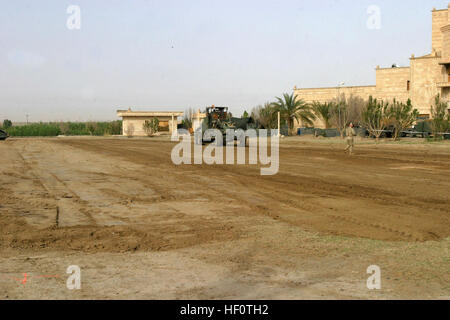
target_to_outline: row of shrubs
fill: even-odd
[[[77,136],[86,136],[90,135],[94,136],[115,135],[122,135],[122,121],[113,121],[111,122],[68,122],[36,123],[19,126],[13,126],[3,129],[11,136],[21,137],[28,136],[56,136],[60,135]]]

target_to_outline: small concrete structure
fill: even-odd
[[[197,128],[201,127],[203,121],[206,117],[207,116],[206,113],[201,113],[200,109],[198,109],[198,112],[192,115],[192,128],[194,132],[198,129]]]
[[[167,128],[167,131],[171,134],[177,131],[178,121],[178,117],[182,117],[184,114],[183,112],[175,111],[131,111],[131,108],[127,110],[117,110],[117,117],[122,117],[123,121],[122,126],[122,134],[125,136],[148,136],[143,127],[144,122],[156,117],[159,121],[159,127],[163,129]]]

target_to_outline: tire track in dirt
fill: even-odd
[[[130,176],[144,183],[148,186],[156,193],[157,193],[161,201],[177,200],[176,196],[172,194],[172,189],[161,186],[161,184],[153,183],[148,179],[143,180],[141,175],[134,175],[130,172],[129,168],[123,168],[119,166],[116,166],[116,170],[123,173],[121,174],[112,174],[110,175],[122,179],[129,179]],[[61,142],[74,148],[83,149],[87,151],[95,151],[99,153],[103,153],[121,157],[128,160],[127,153],[131,152],[135,153],[138,151],[132,151],[129,149],[114,150],[120,154],[111,152],[110,146],[114,147],[114,144],[110,145],[98,145],[89,141],[82,141],[70,142],[66,144],[65,141],[61,141]],[[169,171],[166,171],[162,168],[158,168],[158,170],[153,170],[152,174],[158,175],[158,178],[162,178],[167,179],[170,173]]]
[[[45,249],[80,250],[84,252],[118,252],[144,250],[163,251],[188,247],[210,242],[234,240],[240,238],[240,232],[233,223],[223,222],[216,219],[204,219],[200,217],[190,216],[189,219],[185,219],[186,214],[180,210],[170,209],[176,213],[171,215],[169,220],[166,215],[152,215],[151,219],[143,224],[135,222],[129,225],[109,226],[79,223],[75,225],[63,226],[57,228],[53,226],[42,229],[30,225],[18,214],[22,209],[20,203],[24,204],[23,209],[29,208],[28,197],[22,198],[13,196],[10,189],[0,188],[0,203],[9,203],[0,216],[0,223],[4,226],[0,233],[0,249],[7,247],[19,250],[26,249]],[[64,191],[68,196],[67,201],[78,201],[80,197],[57,173],[59,169],[55,171],[50,167],[44,166],[39,172],[36,167],[40,169],[39,162],[52,161],[48,154],[50,139],[43,142],[21,140],[10,142],[27,148],[26,153],[31,154],[30,143],[36,144],[36,148],[44,148],[42,153],[36,164],[31,164],[29,160],[21,161],[23,166],[27,165],[41,183],[49,184],[48,189],[53,201],[56,201],[55,191]],[[79,211],[89,210],[89,204],[81,200]],[[55,165],[61,166],[64,156],[55,158]],[[18,184],[23,184],[29,177],[16,177]],[[68,168],[63,171],[71,170],[71,174],[76,174],[71,169],[74,164],[67,163]],[[52,151],[60,152],[66,149],[56,148]],[[18,153],[10,148],[4,151]],[[86,158],[82,153],[81,159],[91,159],[91,157]],[[166,201],[179,198],[172,198],[166,197]],[[126,174],[123,179],[131,179]]]
[[[182,191],[186,188],[186,183],[194,186],[199,184],[197,180],[185,175],[185,171],[181,172],[175,169],[180,168],[173,165],[167,166],[167,157],[163,154],[154,152],[150,155],[144,151],[137,149],[139,148],[124,149],[122,144],[116,144],[117,140],[110,140],[112,145],[102,145],[98,146],[95,142],[89,141],[74,141],[66,143],[65,141],[55,141],[72,147],[92,152],[92,151],[120,158],[130,162],[130,157],[134,159],[139,158],[141,161],[131,161],[149,167],[149,171],[136,172],[132,171],[128,168],[123,168],[120,166],[115,166],[117,173],[108,174],[108,176],[115,177],[121,179],[128,179],[132,178],[140,182],[155,192],[159,198],[149,200],[137,197],[132,197],[137,201],[156,203],[157,202],[186,200],[190,199],[188,195],[184,195]],[[204,193],[202,197],[212,201],[214,199],[208,193]],[[163,181],[167,184],[176,187],[165,187],[163,184],[156,181]],[[185,184],[180,185],[179,180],[183,179]],[[129,196],[122,194],[122,198],[129,198]],[[120,196],[121,192],[112,191]],[[167,146],[168,142],[163,144]]]
[[[245,179],[235,179],[233,184],[238,185],[244,188],[250,185],[257,185],[259,192],[264,188],[264,197],[269,200],[265,202],[265,206],[257,205],[252,207],[252,212],[263,212],[267,215],[277,220],[301,226],[301,225],[292,220],[283,218],[283,214],[278,213],[281,206],[287,207],[283,211],[295,211],[300,215],[304,215],[305,211],[318,216],[319,215],[338,222],[342,222],[351,223],[358,227],[364,226],[367,229],[365,233],[372,233],[376,234],[379,229],[393,236],[378,235],[378,237],[387,238],[395,238],[395,240],[419,241],[430,240],[435,240],[446,236],[446,233],[439,235],[432,232],[425,232],[412,233],[405,229],[404,230],[380,223],[367,223],[366,220],[371,220],[366,216],[359,218],[336,213],[332,214],[323,212],[323,210],[330,211],[328,206],[322,206],[316,200],[314,205],[308,204],[305,201],[311,202],[311,196],[304,196],[304,190],[298,190],[303,191],[302,200],[298,202],[299,194],[292,191],[286,191],[286,184],[290,184],[298,186],[298,181],[297,183],[290,181],[290,176],[279,174],[275,180],[277,184],[275,186],[264,183],[265,178],[242,172],[240,172],[240,177],[245,175]],[[398,193],[388,192],[384,193],[382,197],[378,196],[371,196],[374,194],[380,194],[379,190],[375,188],[358,186],[358,195],[363,201],[372,200],[383,205],[390,202],[397,202],[402,195]],[[353,189],[357,189],[352,186],[343,186],[330,183],[314,178],[308,178],[314,181],[320,180],[322,186],[329,186],[325,195],[328,198],[345,197],[351,197]],[[215,191],[224,193],[229,198],[233,198],[238,201],[244,202],[248,199],[235,195],[241,193],[237,190],[230,192],[217,190]],[[312,189],[315,184],[307,187],[307,192],[320,197],[324,197],[324,188]],[[420,207],[420,201],[406,201],[399,201],[406,204],[411,208]],[[448,213],[448,210],[439,203],[433,209]],[[427,203],[433,203],[434,199],[425,199]],[[439,202],[445,205],[444,201],[434,201]],[[283,189],[283,193],[277,192]],[[424,208],[430,209],[430,205]],[[343,189],[340,193],[337,191]]]
[[[377,239],[410,240],[432,240],[447,236],[450,232],[447,227],[438,227],[449,224],[447,202],[443,199],[415,197],[396,191],[381,189],[377,186],[367,186],[343,180],[335,181],[309,175],[301,176],[286,173],[289,167],[298,161],[299,155],[283,147],[281,170],[278,175],[270,177],[259,177],[258,168],[253,166],[210,166],[204,165],[177,167],[170,162],[170,149],[174,145],[168,142],[134,141],[116,141],[99,146],[96,141],[73,141],[69,143],[73,147],[106,154],[113,157],[119,157],[128,161],[158,168],[135,178],[142,179],[149,176],[156,178],[151,187],[162,190],[165,183],[164,178],[170,171],[172,183],[178,179],[185,181],[199,181],[203,183],[193,189],[196,193],[208,194],[208,199],[224,198],[242,204],[241,213],[267,215],[282,221],[322,232],[339,234],[339,230],[333,230],[327,225],[334,224],[338,227],[344,227],[349,230],[343,234],[370,237]],[[321,205],[322,198],[351,203],[355,201],[362,202],[375,208],[384,208],[389,212],[383,212],[378,209],[378,217],[371,218],[371,212],[359,216],[355,210],[351,212],[340,212],[327,204]],[[306,162],[311,155],[342,159],[343,163],[355,165],[355,170],[364,172],[367,159],[353,158],[345,158],[335,150],[326,152],[322,149],[312,148],[306,158]],[[376,151],[370,150],[375,160],[370,162],[370,167],[385,166],[386,159]],[[252,197],[261,198],[261,204],[253,204],[248,201]],[[316,170],[331,170],[334,168],[325,168],[319,163]],[[405,227],[412,223],[416,224],[425,221],[422,231],[422,225]],[[395,214],[401,216],[401,219],[389,217]],[[227,190],[224,185],[234,186],[231,190]],[[381,223],[379,219],[386,219],[389,223]],[[292,213],[296,213],[300,219],[295,218]],[[436,228],[440,230],[437,232],[429,231]],[[166,189],[169,194],[174,189]],[[375,219],[375,223],[366,222]],[[288,163],[283,167],[283,161]],[[434,222],[427,223],[427,219]]]
[[[77,193],[70,189],[64,181],[51,172],[46,173],[36,165],[31,164],[30,162],[26,160],[22,153],[13,146],[11,146],[22,160],[24,165],[27,169],[54,200],[55,206],[55,224],[58,228],[59,226],[78,225],[96,225],[95,219],[91,215],[86,207],[86,203],[79,197]],[[74,219],[77,211],[81,213],[85,216]],[[70,220],[65,217],[65,212],[70,212]],[[52,150],[52,152],[56,152],[56,151],[49,146]]]
[[[367,223],[366,220],[371,221],[370,217],[364,215],[360,218],[357,216],[351,216],[344,214],[331,210],[328,205],[321,206],[320,200],[314,201],[314,205],[308,204],[304,202],[306,196],[302,196],[303,200],[299,201],[296,193],[291,191],[277,192],[283,186],[272,187],[262,184],[258,184],[260,189],[266,189],[265,197],[271,199],[273,203],[279,203],[279,205],[288,206],[293,210],[300,209],[315,215],[321,215],[339,222],[344,221],[351,223],[357,226],[363,226],[367,229],[366,232],[371,233],[369,229],[381,229],[386,232],[394,235],[395,240],[410,240],[417,241],[434,240],[446,237],[449,232],[444,230],[439,235],[431,231],[421,230],[413,233],[408,229],[399,227],[406,224],[400,222],[397,228],[383,223],[379,222],[375,223]],[[426,201],[427,205],[423,206],[421,202],[415,201],[399,200],[400,195],[384,195],[384,197],[373,197],[370,192],[379,193],[378,189],[370,188],[366,188],[366,193],[368,189],[368,193],[358,194],[359,198],[366,203],[371,200],[384,206],[388,203],[396,203],[396,207],[404,203],[410,209],[424,208],[430,211],[430,207],[445,214],[448,210],[444,203],[433,206],[427,204],[433,200]],[[351,193],[343,192],[327,192],[325,196],[331,198],[346,197],[350,198]],[[296,221],[283,219],[281,214],[268,214],[276,219],[292,223]],[[450,220],[441,215],[441,222],[437,221],[436,226],[449,224]],[[431,214],[425,212],[418,218],[423,219],[432,218]],[[279,206],[272,204],[269,205],[275,213]],[[323,189],[319,192],[311,192],[314,195],[323,196]],[[380,211],[380,216],[385,216],[386,213]],[[416,218],[411,211],[411,218]],[[386,238],[382,234],[377,237]],[[325,212],[327,211],[333,211],[333,214]],[[313,188],[309,187],[308,192]],[[281,180],[288,181],[285,179],[281,178]],[[300,215],[305,212],[299,212]],[[377,232],[374,232],[376,238]],[[309,201],[314,200],[310,198]]]

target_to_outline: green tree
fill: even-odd
[[[98,125],[97,123],[93,122],[88,122],[87,125],[87,129],[90,135],[95,135]]]
[[[68,135],[70,131],[70,123],[66,122],[60,122],[59,125],[60,131],[62,135]]]
[[[435,98],[435,102],[433,106],[431,106],[431,113],[432,117],[431,126],[434,139],[437,139],[441,137],[443,133],[450,131],[450,125],[449,121],[450,121],[449,115],[447,110],[448,106],[447,103],[442,101],[439,93]]]
[[[260,105],[252,109],[252,114],[251,112],[252,117],[256,122],[258,124],[259,128],[266,129],[273,129],[277,128],[277,111],[271,103],[267,102],[262,106]]]
[[[114,135],[121,135],[122,133],[122,121],[120,120],[116,120],[111,123],[111,134]]]
[[[313,125],[313,122],[316,118],[310,106],[301,99],[296,99],[293,93],[290,95],[285,93],[282,98],[276,97],[277,101],[272,104],[276,110],[280,112],[282,118],[287,121],[289,130],[289,134],[291,134],[293,129],[295,120],[300,121],[305,124],[309,125]]]
[[[11,127],[12,127],[12,121],[7,119],[6,118],[3,122],[3,128],[7,129]]]
[[[323,121],[326,129],[329,129],[331,126],[331,122],[332,113],[336,105],[332,102],[328,102],[322,103],[318,102],[314,102],[312,105],[313,113],[314,111],[315,115]]]
[[[150,120],[146,120],[143,125],[143,128],[146,133],[148,136],[152,136],[158,132],[159,125],[159,121],[157,118],[153,118]]]
[[[243,119],[245,119],[249,118],[249,115],[247,111],[244,111],[243,115],[242,116]]]
[[[399,102],[394,99],[392,106],[389,108],[388,113],[390,118],[390,122],[394,127],[394,132],[393,139],[398,140],[400,133],[406,129],[412,126],[417,119],[419,115],[418,110],[413,108],[412,104],[410,99],[408,99],[407,104]]]
[[[371,136],[375,137],[377,141],[383,132],[390,120],[390,116],[388,108],[390,103],[375,99],[371,96],[370,96],[365,109],[362,113],[362,122],[369,132]]]
[[[183,116],[182,122],[183,128],[188,130],[192,128],[193,124],[193,119],[195,114],[195,110],[192,108],[188,108],[184,113],[184,118]]]

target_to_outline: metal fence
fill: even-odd
[[[307,128],[297,128],[297,135],[309,135],[327,137],[339,137],[340,135],[339,130],[335,129],[329,129]],[[430,132],[415,131],[402,131],[400,137],[413,137],[430,138]],[[356,135],[362,137],[368,137],[369,133],[367,129],[360,127],[355,129]],[[384,136],[392,136],[394,132],[393,130],[380,130]],[[450,140],[450,133],[436,133],[442,136],[446,140]]]

